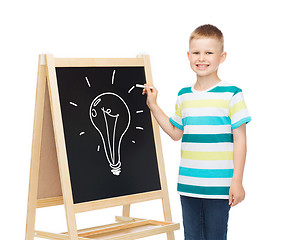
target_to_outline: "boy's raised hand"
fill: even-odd
[[[144,84],[145,88],[143,89],[142,94],[143,95],[147,94],[147,104],[150,109],[157,104],[157,97],[158,93],[157,89],[153,86],[151,84],[152,89],[150,89],[150,85],[148,84]]]

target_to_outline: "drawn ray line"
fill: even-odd
[[[85,134],[85,132],[82,132],[78,135],[82,136],[81,135]]]
[[[141,113],[143,112],[143,110],[140,110],[135,112],[138,113],[136,114]]]
[[[77,107],[78,105],[72,102],[69,102],[70,104]]]
[[[85,77],[85,79],[89,87],[91,87],[90,83],[87,77]]]
[[[135,127],[137,128],[135,129],[144,130],[144,128],[142,127]]]
[[[128,94],[129,93],[136,87],[134,86],[132,87],[128,90]]]
[[[98,152],[100,149],[100,145],[98,145],[97,150]]]
[[[135,141],[133,139],[132,142],[133,143],[135,144]]]
[[[112,79],[112,84],[114,84],[114,78],[116,70],[113,70]]]

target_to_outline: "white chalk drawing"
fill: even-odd
[[[85,134],[85,132],[80,132],[79,136],[80,134],[80,136]]]
[[[87,77],[85,77],[85,79],[89,87],[91,87],[90,83]]]
[[[69,102],[70,104],[77,107],[78,105],[72,102]]]
[[[136,129],[140,130],[144,130],[144,128],[142,127],[136,127]]]
[[[128,90],[128,94],[129,93],[136,87],[134,86],[132,87]]]
[[[129,127],[131,119],[130,112],[128,107],[124,100],[118,95],[114,93],[110,92],[106,92],[101,94],[94,98],[90,106],[89,114],[91,122],[100,135],[101,136],[106,157],[111,168],[111,172],[115,175],[120,175],[121,169],[121,164],[120,149],[122,140]],[[114,77],[115,69],[113,75]]]
[[[112,79],[112,84],[114,84],[114,79],[116,70],[113,70]]]
[[[135,112],[138,114],[139,113],[143,113],[143,110],[139,110]]]

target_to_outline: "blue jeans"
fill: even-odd
[[[228,203],[228,199],[210,199],[196,198],[184,196],[181,196],[181,200],[183,219],[185,240],[227,240],[227,232],[229,213],[230,207]]]

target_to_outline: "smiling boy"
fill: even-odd
[[[173,139],[177,141],[181,139],[181,159],[179,171],[178,190],[181,200],[185,239],[196,240],[202,239],[211,240],[220,240],[227,239],[227,227],[230,207],[236,205],[244,199],[245,193],[242,183],[246,154],[246,125],[251,119],[245,104],[242,89],[222,80],[218,76],[218,66],[225,61],[227,55],[224,51],[224,40],[222,32],[216,27],[208,24],[198,27],[190,36],[188,56],[191,68],[196,74],[196,83],[192,86],[183,88],[179,91],[176,104],[176,110],[172,117],[168,117],[157,104],[157,88],[150,89],[147,84],[142,94],[147,94],[147,104],[162,129]]]

